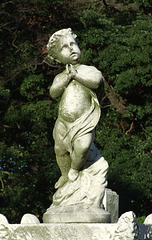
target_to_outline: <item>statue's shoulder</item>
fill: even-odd
[[[92,72],[97,71],[97,68],[96,67],[82,64],[80,65],[79,65],[77,69],[80,71]]]
[[[61,72],[56,75],[54,79],[62,78],[66,73],[66,70],[65,70]]]

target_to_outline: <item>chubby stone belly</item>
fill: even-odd
[[[73,122],[74,121],[80,117],[87,111],[90,109],[91,101],[91,97],[88,89],[81,84],[73,80],[68,86],[64,92],[61,99],[59,109],[59,115],[65,120],[69,122]]]

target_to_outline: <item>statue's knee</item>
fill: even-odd
[[[90,148],[91,144],[91,142],[89,141],[82,141],[82,139],[79,139],[75,142],[74,147],[74,151],[82,155],[82,156],[87,154]]]
[[[75,156],[76,160],[77,158],[82,159],[86,157],[89,151],[89,146],[79,146],[79,148],[75,148],[73,152],[73,155]]]
[[[64,147],[60,145],[55,145],[55,149],[54,147],[55,151],[55,154],[59,156],[62,156],[66,154],[67,153],[66,149],[62,148]]]
[[[90,144],[88,144],[81,147],[81,153],[82,157],[86,156],[88,153],[90,148]]]
[[[55,151],[56,156],[57,155],[60,155],[61,153],[61,149],[59,145],[55,145],[55,149],[54,147]]]

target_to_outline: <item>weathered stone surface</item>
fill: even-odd
[[[111,214],[106,211],[102,209],[95,207],[84,205],[72,205],[68,206],[60,206],[52,207],[44,214],[43,218],[43,222],[46,223],[51,223],[55,222],[62,223],[105,223],[110,223],[111,221]]]
[[[95,150],[91,151],[96,155],[92,156],[89,156],[93,158],[92,159],[86,163],[88,164],[86,168],[79,173],[79,177],[73,182],[69,181],[63,186],[57,190],[53,197],[53,206],[59,206],[57,205],[63,206],[74,205],[78,204],[91,205],[95,207],[100,207],[102,200],[104,196],[105,188],[107,186],[106,175],[108,167],[107,161],[103,158],[97,149],[96,150],[95,146],[91,147]]]
[[[120,239],[129,240],[136,239],[140,239],[139,236],[139,230],[137,221],[136,216],[132,211],[125,213],[119,218],[116,229],[114,233],[114,239],[116,240]]]
[[[38,218],[34,215],[32,214],[27,214],[29,213],[25,214],[24,214],[21,220],[21,224],[39,224],[40,222]]]
[[[104,209],[110,213],[111,215],[111,223],[116,223],[118,221],[119,207],[119,197],[116,192],[115,192],[110,189],[106,188],[105,190],[105,194],[103,199],[103,203]]]
[[[0,224],[7,224],[8,222],[7,218],[2,214],[0,214]]]
[[[108,165],[104,158],[101,155],[96,147],[92,144],[92,150],[89,156],[90,156],[89,160],[82,171],[79,173],[79,177],[73,182],[69,181],[57,190],[53,197],[53,203],[44,215],[42,220],[46,223],[51,222],[110,222],[111,217],[109,213],[102,209],[103,205],[102,202],[104,195],[106,184],[107,186],[106,176]]]
[[[146,218],[144,222],[144,224],[152,224],[152,214],[149,214]]]
[[[135,214],[132,212],[127,212],[122,215],[119,219],[117,223],[103,223],[66,223],[32,224],[25,225],[19,224],[0,224],[0,240],[152,240],[152,225],[138,224],[136,218]]]

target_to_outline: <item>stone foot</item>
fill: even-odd
[[[73,182],[77,179],[79,175],[79,171],[71,168],[69,171],[68,176],[69,180]]]
[[[68,180],[68,177],[66,176],[61,176],[58,181],[57,181],[55,185],[55,189],[56,189],[63,186]]]

